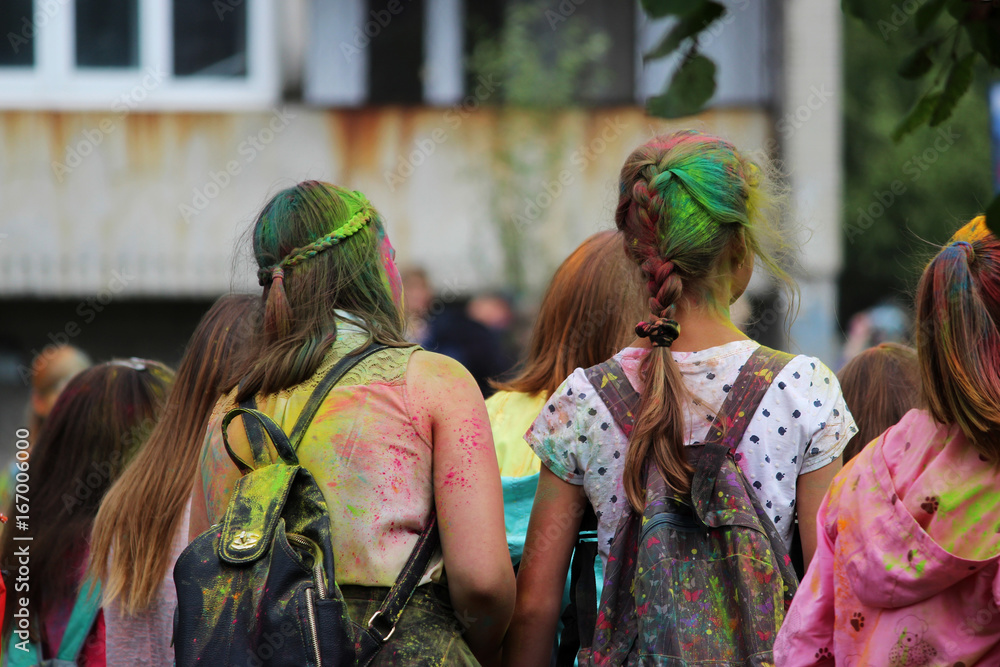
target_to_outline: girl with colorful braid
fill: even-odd
[[[106,619],[107,667],[159,666],[168,667],[175,661],[171,643],[174,610],[177,602],[173,573],[174,562],[193,536],[188,535],[191,492],[198,474],[199,459],[209,415],[218,399],[222,382],[230,377],[238,351],[245,342],[260,300],[253,296],[232,294],[221,297],[206,313],[192,335],[163,410],[163,415],[128,468],[108,491],[95,518],[91,541],[89,575],[100,582]],[[137,507],[159,509],[137,513]]]
[[[787,615],[774,648],[778,665],[793,667],[809,665],[853,665],[875,667],[939,665],[992,666],[1000,664],[1000,450],[1000,242],[980,216],[961,228],[927,265],[919,283],[916,300],[917,348],[923,407],[912,410],[854,457],[835,478],[817,516],[818,550]]]
[[[441,543],[394,632],[375,658],[374,665],[468,665],[498,663],[501,642],[514,605],[514,577],[505,542],[501,486],[486,408],[476,382],[459,363],[405,342],[400,278],[382,218],[361,193],[310,180],[278,193],[266,204],[253,226],[252,237],[263,292],[264,315],[211,418],[202,458],[202,484],[197,485],[192,514],[192,535],[221,520],[240,473],[227,455],[222,438],[222,416],[249,397],[288,434],[320,380],[340,359],[378,343],[386,346],[354,366],[326,396],[300,441],[296,456],[322,489],[329,514],[336,575],[352,619],[362,625],[372,618],[436,510]],[[241,417],[228,426],[229,443],[240,458],[253,460]],[[226,590],[205,591],[205,606],[225,604]]]
[[[598,517],[598,548],[605,565],[616,529],[629,506],[641,514],[644,508],[644,471],[653,462],[669,487],[682,496],[689,492],[693,470],[684,450],[707,439],[711,424],[744,365],[759,347],[731,322],[728,308],[745,290],[757,259],[779,278],[788,278],[766,249],[774,239],[774,198],[766,174],[724,140],[695,132],[682,132],[655,138],[633,151],[622,168],[616,223],[624,236],[626,252],[642,271],[647,283],[641,287],[653,318],[636,326],[637,340],[613,357],[641,397],[632,432],[626,437],[582,368],[574,371],[553,394],[525,437],[543,463],[518,579],[517,606],[505,647],[506,665],[545,665],[552,642],[562,589],[584,502],[589,499]],[[813,518],[829,482],[840,466],[840,454],[856,429],[833,373],[816,358],[796,356],[775,376],[733,456],[787,547],[798,511],[805,555],[808,561],[815,547]]]

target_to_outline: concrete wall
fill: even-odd
[[[401,263],[426,266],[436,284],[459,292],[504,285],[496,207],[496,168],[519,168],[496,158],[499,145],[516,145],[526,156],[541,149],[557,157],[529,171],[522,203],[512,209],[521,219],[521,247],[530,256],[528,284],[540,289],[557,263],[589,233],[612,225],[617,173],[627,152],[656,132],[692,126],[726,136],[743,149],[758,150],[770,139],[770,117],[762,110],[718,110],[678,124],[647,118],[638,107],[578,110],[526,117],[481,106],[491,95],[486,83],[454,108],[376,108],[328,111],[292,106],[266,113],[226,114],[133,114],[0,112],[0,297],[209,297],[232,289],[257,288],[246,252],[233,254],[239,240],[271,193],[305,178],[327,180],[364,191],[386,219]]]

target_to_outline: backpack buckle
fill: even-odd
[[[395,623],[389,628],[387,633],[375,626],[376,620],[384,619],[383,611],[379,610],[374,613],[368,622],[368,630],[373,632],[380,643],[386,643],[395,631]],[[383,621],[383,625],[388,622]]]

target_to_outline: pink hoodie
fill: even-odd
[[[924,411],[912,410],[852,460],[834,480],[817,516],[818,549],[775,642],[775,667],[826,665],[853,667],[1000,667],[1000,471],[972,448],[958,427],[938,424]]]

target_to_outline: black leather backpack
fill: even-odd
[[[177,667],[237,665],[314,667],[367,665],[391,634],[439,542],[433,513],[411,556],[378,612],[362,626],[350,618],[336,580],[329,519],[323,494],[309,471],[299,465],[295,449],[328,392],[354,364],[385,347],[373,345],[364,351],[341,359],[315,389],[289,437],[272,419],[255,409],[252,399],[226,414],[221,425],[227,453],[243,474],[236,485],[223,521],[196,538],[182,553],[173,569],[178,601],[174,622],[174,641]],[[254,458],[252,466],[239,458],[231,449],[225,432],[230,422],[241,414]],[[263,433],[271,440],[279,460],[271,463]]]

